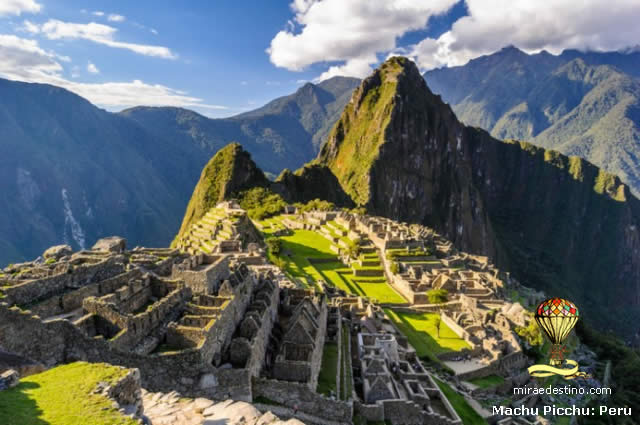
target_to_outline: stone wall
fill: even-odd
[[[5,299],[9,304],[24,305],[32,304],[44,299],[63,292],[68,288],[77,288],[88,284],[93,281],[97,281],[104,280],[124,272],[124,265],[120,262],[121,258],[114,256],[105,260],[92,264],[83,264],[75,266],[67,273],[63,273],[36,280],[32,280],[13,286],[3,288]]]
[[[218,290],[220,283],[229,277],[229,265],[230,257],[227,255],[212,255],[198,254],[185,259],[182,263],[174,265],[172,269],[172,278],[183,280],[187,286],[191,288],[194,294],[203,294],[210,295],[214,293]]]
[[[175,390],[188,397],[204,397],[212,399],[223,399],[232,398],[238,400],[251,401],[252,397],[250,373],[245,369],[233,369],[217,368],[203,361],[200,351],[193,349],[147,356],[128,352],[124,353],[113,348],[103,338],[88,338],[71,323],[65,320],[55,320],[44,322],[29,312],[0,302],[0,344],[4,350],[15,353],[42,363],[48,366],[80,360],[96,363],[106,363],[140,369],[142,385],[150,391],[169,392]],[[30,335],[28,339],[23,335]]]
[[[264,397],[288,407],[293,408],[317,416],[321,416],[329,420],[343,422],[351,423],[353,412],[353,403],[330,399],[313,391],[306,384],[260,378],[254,378],[253,383],[253,397]]]

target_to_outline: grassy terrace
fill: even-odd
[[[455,391],[446,383],[434,378],[438,386],[449,401],[460,417],[464,425],[487,425],[487,423],[466,401],[463,396]]]
[[[0,392],[0,423],[4,425],[75,425],[80,424],[103,425],[136,425],[134,420],[124,416],[112,407],[112,401],[102,395],[92,394],[99,382],[114,382],[125,375],[127,371],[105,364],[91,364],[79,362],[53,368],[45,372],[24,378],[17,387]]]
[[[412,346],[416,349],[418,356],[422,358],[426,357],[432,361],[439,362],[436,355],[452,351],[457,351],[470,347],[465,341],[456,334],[444,323],[440,323],[440,331],[439,335],[436,327],[438,314],[432,313],[424,313],[420,314],[396,312],[390,309],[385,309],[386,314],[394,323],[403,334],[407,336]]]
[[[317,270],[325,281],[351,294],[372,298],[381,303],[400,304],[407,301],[391,288],[387,283],[384,277],[354,277],[351,270],[338,261],[329,263],[320,263],[314,264]]]
[[[322,363],[318,380],[317,392],[322,394],[329,395],[333,392],[336,393],[336,378],[338,370],[338,347],[336,343],[326,343],[324,347]]]
[[[305,287],[314,287],[317,281],[322,280],[351,294],[373,298],[379,302],[394,304],[403,303],[407,301],[390,287],[383,276],[377,277],[354,277],[352,271],[345,265],[340,262],[336,254],[330,249],[331,243],[328,239],[316,232],[307,230],[294,230],[291,235],[279,237],[282,242],[281,252],[278,258],[283,262],[285,273]],[[259,222],[263,227],[262,231],[268,238],[282,226],[280,217],[275,217]],[[335,260],[326,263],[314,262],[313,259],[328,260]],[[375,255],[369,258],[378,258]],[[377,267],[364,267],[375,269]],[[381,269],[378,265],[377,269]]]

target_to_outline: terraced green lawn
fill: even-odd
[[[487,425],[487,423],[467,402],[464,397],[455,391],[446,383],[441,381],[434,377],[434,379],[442,392],[449,401],[460,417],[464,425]]]
[[[351,270],[338,261],[329,263],[317,263],[314,265],[325,281],[330,284],[344,290],[349,294],[373,298],[379,303],[398,304],[406,303],[406,300],[391,288],[387,283],[384,277],[354,277]]]
[[[404,335],[408,338],[410,343],[416,350],[419,357],[428,357],[433,360],[437,361],[436,356],[443,353],[454,351],[459,351],[465,348],[470,348],[469,344],[452,331],[446,324],[440,322],[440,330],[439,335],[436,327],[438,314],[434,313],[423,313],[421,314],[397,312],[390,309],[384,309],[387,315]]]
[[[112,407],[112,401],[101,395],[93,393],[99,382],[114,382],[125,375],[127,371],[105,364],[93,364],[78,362],[51,369],[42,373],[23,378],[17,387],[0,392],[0,424],[7,425],[76,425],[80,424],[103,425],[136,425],[133,419],[124,416]]]

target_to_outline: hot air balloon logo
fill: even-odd
[[[543,377],[550,376],[555,374],[564,376],[567,379],[573,379],[577,377],[588,377],[585,373],[577,371],[579,367],[576,361],[568,359],[564,360],[565,348],[563,343],[575,326],[579,318],[579,311],[575,304],[570,301],[560,298],[551,298],[542,302],[537,308],[535,315],[535,320],[552,344],[550,360],[550,365],[534,365],[529,368],[529,372],[532,376],[539,377]]]

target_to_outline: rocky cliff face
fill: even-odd
[[[330,135],[316,162],[329,168],[337,178],[346,193],[357,203],[365,206],[373,213],[401,220],[424,223],[437,229],[464,250],[488,255],[526,284],[575,300],[597,324],[596,312],[609,320],[608,325],[627,332],[640,311],[640,203],[618,179],[583,160],[536,148],[529,144],[496,140],[483,130],[466,127],[457,120],[451,109],[429,90],[415,65],[405,58],[391,58],[358,88]],[[633,312],[621,318],[614,312],[622,306]]]

